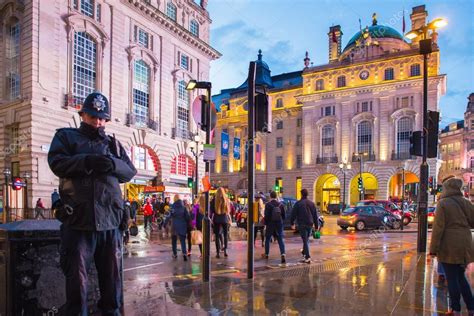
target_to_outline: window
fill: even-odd
[[[149,115],[150,97],[149,90],[150,74],[150,70],[147,64],[143,60],[135,61],[134,68],[133,93],[133,110],[135,117],[137,125],[146,126],[148,119]]]
[[[276,148],[282,148],[283,146],[283,138],[281,137],[277,137],[276,140]]]
[[[211,175],[213,173],[215,173],[215,161],[211,161],[210,164],[210,171]]]
[[[394,69],[392,68],[387,68],[386,70],[385,68],[384,75],[384,80],[393,80],[394,78]]]
[[[410,75],[411,77],[416,76],[420,76],[421,74],[420,68],[420,64],[414,64],[410,66]]]
[[[296,168],[299,169],[302,167],[302,155],[297,155],[296,158]]]
[[[346,85],[346,77],[344,76],[339,76],[337,79],[337,86],[338,88],[342,87],[345,87]]]
[[[454,161],[452,160],[448,160],[447,165],[447,169],[449,170],[453,170],[454,168]]]
[[[470,157],[470,168],[473,169],[474,169],[474,156]]]
[[[181,54],[180,57],[180,66],[182,69],[189,70],[189,57],[187,55],[183,54]]]
[[[101,22],[101,4],[97,4],[96,13],[96,20],[99,22]]]
[[[441,151],[442,153],[446,153],[447,150],[447,146],[446,145],[442,145],[441,147]]]
[[[401,99],[401,103],[402,107],[408,107],[409,105],[409,97],[402,97]]]
[[[80,8],[81,13],[89,17],[93,18],[94,16],[94,0],[81,0],[81,10]]]
[[[274,107],[278,108],[282,108],[283,106],[283,99],[280,98],[276,100],[276,106]]]
[[[474,129],[474,120],[471,120],[471,130]]]
[[[228,160],[223,159],[222,162],[222,172],[228,172]]]
[[[302,135],[297,135],[296,138],[296,145],[298,146],[302,146]]]
[[[361,103],[361,111],[363,112],[367,112],[372,111],[372,101],[368,102],[370,101],[365,101]]]
[[[74,37],[74,56],[73,79],[73,84],[74,104],[82,104],[85,97],[96,89],[96,81],[97,45],[89,34],[82,32],[75,32]]]
[[[138,28],[138,34],[137,43],[141,46],[147,48],[149,48],[149,36],[148,32],[145,31],[140,28]]]
[[[183,154],[181,154],[176,157],[176,156],[172,159],[171,166],[171,173],[174,174],[185,176],[192,176],[194,171],[195,165],[193,160],[187,156]]]
[[[372,150],[372,127],[370,122],[368,121],[364,121],[358,124],[357,143],[357,149],[358,153],[366,153],[371,154]]]
[[[276,156],[276,169],[278,170],[282,170],[283,168],[283,157],[281,156]]]
[[[169,2],[167,4],[166,11],[166,15],[171,19],[176,22],[177,18],[177,9],[175,5],[173,3]]]
[[[276,128],[279,129],[283,129],[283,121],[281,120],[279,121],[277,121]]]
[[[18,125],[14,125],[16,126],[11,127],[10,131],[11,135],[10,141],[11,140],[9,151],[9,153],[14,155],[19,153],[21,145],[20,140],[19,133],[19,129]]]
[[[334,157],[335,152],[334,151],[334,139],[335,134],[334,127],[331,125],[325,125],[322,129],[321,146],[322,144],[322,157]]]
[[[474,139],[470,139],[470,145],[469,149],[474,149]]]
[[[134,166],[138,169],[145,169],[145,164],[146,158],[145,160],[146,152],[145,148],[134,146],[133,149],[133,160]]]
[[[16,21],[7,26],[7,36],[5,44],[6,50],[5,55],[7,84],[6,97],[10,100],[17,99],[20,95],[20,50],[21,34],[20,23]]]
[[[177,116],[178,114],[177,121],[177,137],[187,139],[188,134],[189,118],[189,94],[186,88],[186,82],[181,80],[178,84],[178,99]]]
[[[297,121],[297,127],[302,127],[302,118],[298,118]]]
[[[335,106],[327,106],[323,108],[321,108],[321,116],[328,116],[335,115]]]
[[[449,143],[448,145],[447,143],[447,153],[452,153],[454,148],[454,144],[453,143]]]
[[[190,31],[194,36],[199,37],[199,25],[197,21],[193,19],[192,21],[191,19],[190,26]]]
[[[410,137],[413,131],[413,120],[408,117],[404,117],[399,119],[397,123],[397,153],[399,157],[402,156],[409,155],[410,149]]]
[[[317,81],[316,79],[316,83],[315,90],[318,91],[324,90],[324,80],[322,79],[318,79]]]
[[[455,142],[454,145],[454,152],[456,152],[460,151],[460,142]]]

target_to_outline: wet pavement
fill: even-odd
[[[376,230],[363,232],[341,231],[335,223],[335,218],[328,218],[321,239],[311,241],[312,264],[297,263],[300,258],[301,238],[286,231],[287,265],[281,266],[277,242],[272,244],[269,261],[260,257],[263,252],[260,240],[255,243],[255,278],[248,281],[246,273],[247,248],[244,230],[232,229],[232,240],[229,245],[229,257],[217,259],[213,242],[211,249],[211,283],[201,283],[199,251],[195,245],[189,261],[184,262],[182,256],[172,260],[170,238],[163,238],[161,232],[143,233],[142,227],[139,234],[128,246],[128,254],[124,260],[125,315],[345,315],[349,313],[355,315],[435,315],[447,311],[447,287],[437,285],[436,260],[416,253],[416,224],[410,224],[404,232]],[[474,268],[468,271],[470,279],[474,281]]]

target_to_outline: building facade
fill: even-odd
[[[310,67],[310,59],[307,53],[302,71],[271,77],[268,66],[259,58],[257,62],[257,76],[267,88],[273,103],[273,131],[256,140],[262,152],[257,154],[263,162],[257,166],[256,185],[258,191],[266,192],[272,189],[278,180],[283,188],[283,196],[297,197],[301,187],[307,188],[318,205],[324,209],[333,204],[345,203],[355,204],[359,199],[374,198],[380,199],[401,198],[415,200],[418,190],[420,158],[412,157],[409,153],[411,132],[422,129],[422,63],[422,57],[419,53],[419,38],[414,38],[410,44],[395,29],[385,25],[378,25],[374,16],[372,25],[354,34],[342,50],[342,30],[340,26],[331,26],[328,33],[329,59],[327,64]],[[214,97],[214,101],[221,106],[218,125],[217,142],[222,131],[228,131],[231,140],[246,133],[246,94],[241,88],[227,89]],[[213,176],[216,185],[223,185],[235,190],[245,190],[246,173],[244,169],[234,167],[245,165],[245,158],[236,159],[232,156],[225,158],[218,155]],[[433,33],[433,50],[428,63],[428,110],[439,110],[439,100],[445,93],[445,75],[439,73],[439,49],[437,45],[437,34]],[[414,7],[410,16],[412,29],[418,28],[426,23],[428,14],[424,6]],[[436,175],[439,168],[439,159],[429,159],[430,175]],[[358,190],[361,177],[362,189]],[[221,166],[233,166],[232,170]],[[258,71],[259,67],[268,71]]]
[[[463,179],[465,184],[465,195],[470,197],[472,201],[474,198],[474,138],[474,93],[471,93],[468,98],[468,103],[464,115],[464,119],[450,124],[443,129],[440,134],[440,157],[442,162],[438,177],[438,184],[441,184],[444,179],[450,176],[455,176]]]
[[[111,108],[111,120],[105,130],[123,143],[139,173],[125,189],[126,197],[137,199],[145,190],[162,192],[168,195],[175,193],[189,194],[189,189],[183,186],[194,171],[194,158],[189,148],[190,132],[197,133],[197,128],[191,116],[191,102],[198,92],[188,92],[185,88],[189,79],[208,80],[210,61],[221,56],[209,43],[210,16],[206,9],[207,1],[203,0],[198,4],[191,0],[118,0],[16,1],[0,0],[0,57],[0,146],[2,150],[1,169],[10,169],[13,177],[27,178],[27,190],[14,191],[8,186],[11,208],[22,208],[26,203],[31,208],[38,197],[43,199],[48,208],[50,204],[50,194],[58,184],[58,180],[49,170],[47,159],[49,145],[57,128],[79,126],[80,119],[77,113],[83,100],[90,92],[100,91],[108,97]],[[2,197],[6,194],[4,177]]]

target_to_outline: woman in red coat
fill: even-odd
[[[152,229],[151,223],[152,221],[153,212],[153,208],[150,202],[149,198],[147,198],[146,201],[145,205],[143,206],[144,218],[144,229],[146,230],[148,226]]]

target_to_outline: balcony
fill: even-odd
[[[133,113],[128,113],[127,116],[126,121],[126,125],[131,127],[142,128],[148,128],[154,131],[158,132],[159,130],[159,122],[148,118],[139,117],[137,116]]]
[[[411,155],[409,152],[401,152],[395,153],[397,152],[392,151],[391,156],[391,160],[403,160],[412,159],[416,159],[416,156]]]
[[[173,139],[192,140],[193,140],[193,135],[190,131],[176,128],[172,128],[172,131],[171,136]]]
[[[374,154],[373,152],[369,154],[365,153],[355,154],[354,152],[352,155],[352,162],[357,162],[359,161],[359,157],[362,156],[362,161],[375,161],[376,159],[375,152]]]
[[[338,163],[338,159],[337,155],[330,157],[319,157],[319,154],[316,159],[316,164],[325,164],[334,163]]]

